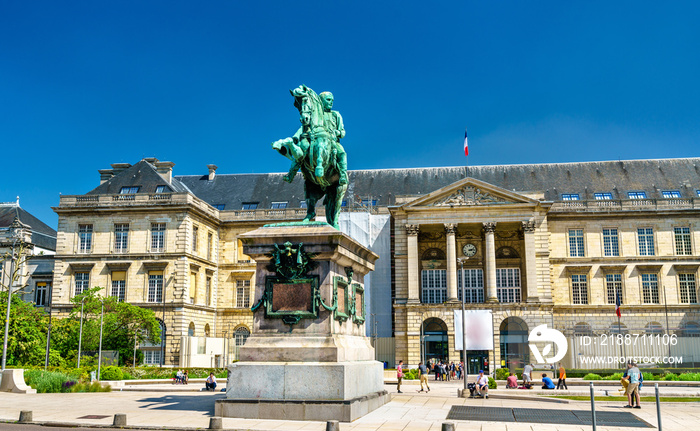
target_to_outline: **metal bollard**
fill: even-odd
[[[116,427],[125,427],[127,424],[127,419],[126,414],[115,414],[113,420],[113,426]]]
[[[19,419],[19,423],[29,423],[33,422],[33,412],[31,411],[21,411],[20,414]]]
[[[455,424],[452,422],[443,422],[442,424],[441,431],[455,431]]]
[[[655,387],[656,407],[657,413],[658,431],[662,431],[662,427],[661,412],[660,407],[659,390],[658,383],[655,383]]]
[[[597,428],[596,423],[595,400],[594,402],[594,385],[591,381],[590,386],[591,407],[592,419],[592,427],[593,431],[596,431]]]
[[[222,417],[210,417],[209,429],[214,429],[218,430],[223,429],[223,426]]]
[[[330,420],[332,421],[327,421],[326,426],[326,431],[340,431],[339,421],[335,420]]]

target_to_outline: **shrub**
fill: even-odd
[[[619,381],[621,378],[622,380],[623,373],[614,373],[614,374],[604,377],[603,376],[603,380],[608,380]]]
[[[679,375],[672,373],[667,373],[661,378],[666,381],[679,381],[680,379]]]
[[[602,378],[601,376],[597,374],[589,373],[590,374],[586,374],[583,378],[583,380],[602,380]]]
[[[123,372],[119,367],[115,366],[108,366],[102,369],[101,368],[101,373],[100,380],[123,380]]]
[[[413,369],[407,370],[404,374],[404,379],[409,380],[415,380],[419,379],[420,375],[420,370],[416,368],[417,369]]]
[[[510,370],[507,368],[497,368],[495,372],[495,378],[498,380],[506,380],[510,374]]]
[[[37,390],[38,393],[52,393],[69,392],[72,387],[64,385],[70,380],[68,376],[62,373],[39,370],[26,370],[24,374],[25,376],[25,381],[28,385]]]
[[[700,381],[700,373],[684,373],[679,375],[679,380],[682,381]]]
[[[497,389],[497,383],[495,379],[491,377],[489,377],[488,380],[488,388],[491,389]]]

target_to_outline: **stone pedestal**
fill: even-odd
[[[383,365],[374,359],[374,350],[365,334],[366,312],[363,279],[373,268],[378,256],[346,235],[324,223],[288,223],[279,225],[269,225],[241,236],[245,253],[257,261],[253,332],[239,352],[240,362],[230,365],[226,399],[217,401],[215,411],[216,416],[296,420],[329,420],[352,421],[384,404],[389,398],[383,387]]]

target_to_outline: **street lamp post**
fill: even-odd
[[[84,311],[84,301],[87,297],[83,297],[81,300],[81,316],[80,321],[79,338],[78,355],[77,364],[77,368],[80,368],[81,353],[82,341],[83,319]]]
[[[45,361],[45,365],[44,370],[46,370],[49,365],[50,353],[50,345],[52,325],[52,298],[51,300],[52,294],[52,286],[50,289],[47,284],[48,303],[49,315],[49,320],[47,334],[46,354]]]
[[[6,362],[8,342],[11,305],[12,288],[14,283],[15,275],[16,256],[15,251],[17,244],[17,242],[21,240],[23,225],[16,216],[9,228],[10,234],[13,240],[12,246],[10,268],[8,287],[7,306],[4,335],[1,369],[3,372],[6,368]]]
[[[98,353],[98,371],[97,380],[101,380],[101,369],[102,347],[103,326],[104,306],[104,298],[100,298],[101,306],[100,330],[99,346]]]
[[[467,359],[466,336],[465,302],[466,298],[465,292],[465,288],[464,263],[469,257],[461,257],[457,259],[460,264],[461,268],[461,287],[462,299],[461,304],[462,316],[462,340],[463,348],[462,350],[464,363],[463,378],[463,390],[466,391],[467,387],[468,363]]]

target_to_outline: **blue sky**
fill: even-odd
[[[271,150],[270,142],[293,134],[300,123],[288,90],[304,83],[317,91],[332,90],[348,131],[343,143],[348,153],[350,169],[372,169],[467,164],[462,152],[463,128],[469,127],[470,165],[533,163],[698,156],[700,105],[700,6],[697,2],[587,1],[488,2],[234,1],[7,1],[0,4],[0,201],[12,201],[19,194],[22,206],[55,228],[58,220],[50,207],[58,205],[60,194],[82,194],[99,185],[98,169],[151,156],[175,162],[175,174],[206,174],[209,162],[219,165],[219,173],[286,172],[289,162]]]

